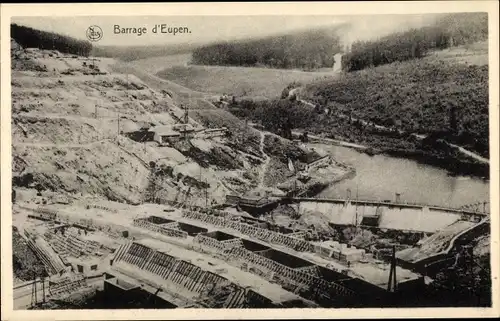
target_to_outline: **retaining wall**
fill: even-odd
[[[187,238],[188,234],[186,232],[162,226],[149,222],[144,219],[136,219],[132,222],[134,226],[144,228],[154,232],[159,233],[166,236],[180,238]]]
[[[332,297],[339,296],[353,296],[354,292],[351,290],[335,283],[326,281],[307,271],[291,268],[267,258],[249,251],[243,248],[235,248],[225,251],[229,258],[239,260],[253,264],[272,272],[273,277],[276,277],[276,281],[282,285],[286,289],[292,289],[296,290],[299,288],[313,289],[316,291]]]
[[[197,212],[191,211],[183,211],[183,217],[197,220],[220,227],[224,227],[233,229],[245,234],[270,243],[286,246],[297,251],[305,251],[314,252],[314,246],[309,242],[268,230],[256,227],[250,225],[229,220],[215,216],[211,216]]]
[[[227,308],[235,308],[242,307],[246,300],[247,295],[243,288],[233,283],[227,279],[212,272],[204,270],[197,266],[162,252],[154,250],[138,243],[133,242],[119,248],[116,258],[116,263],[122,261],[159,276],[183,288],[191,293],[195,296],[205,297],[209,301],[216,293],[220,294],[221,290],[228,287],[232,288],[232,291],[227,291],[222,297],[218,297],[216,302],[212,302],[216,307]],[[256,293],[253,293],[263,302],[268,302],[269,300]],[[199,235],[200,237],[217,241],[217,240]]]

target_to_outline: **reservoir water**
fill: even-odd
[[[412,160],[381,155],[369,156],[354,149],[338,146],[319,144],[309,144],[310,147],[322,149],[332,155],[336,160],[356,168],[356,175],[331,186],[320,193],[317,197],[332,198],[346,198],[348,188],[351,190],[351,198],[355,198],[357,193],[359,199],[376,200],[395,200],[395,193],[400,193],[401,202],[416,203],[422,203],[456,208],[468,204],[479,202],[489,201],[489,181],[478,178],[461,176],[450,176],[446,170],[422,164]]]

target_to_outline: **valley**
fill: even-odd
[[[474,25],[470,34],[452,29],[446,17],[432,28],[412,29],[373,40],[345,44],[342,33],[352,27],[348,23],[329,28],[232,42],[126,47],[94,46],[85,41],[15,25],[16,38],[11,38],[12,216],[14,309],[143,308],[169,309],[182,308],[326,308],[491,306],[490,251],[490,214],[488,87],[489,79],[488,52],[479,19],[463,20]]]

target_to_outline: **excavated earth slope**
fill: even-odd
[[[64,54],[56,51],[13,47],[12,56],[12,121],[13,184],[17,189],[34,188],[43,191],[52,191],[80,197],[89,196],[135,204],[152,200],[152,193],[156,199],[186,202],[192,205],[205,202],[205,194],[212,202],[221,203],[228,192],[249,190],[257,185],[258,171],[264,159],[263,155],[248,155],[248,147],[231,138],[199,139],[179,143],[172,147],[160,147],[155,142],[139,143],[127,138],[123,133],[139,129],[144,122],[158,126],[178,123],[183,112],[168,93],[150,87],[134,75],[112,72],[113,59],[92,59]],[[190,118],[189,122],[200,129],[201,124]]]

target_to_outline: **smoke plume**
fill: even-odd
[[[387,15],[355,16],[347,17],[342,24],[342,30],[340,33],[341,42],[345,52],[350,51],[353,43],[357,41],[369,41],[376,40],[392,33],[403,32],[413,28],[418,28],[430,25],[435,21],[439,15],[435,14],[420,15]]]

